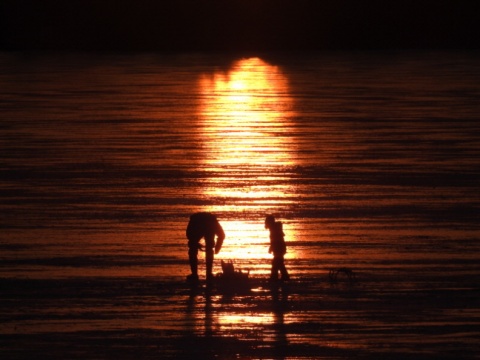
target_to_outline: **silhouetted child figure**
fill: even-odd
[[[278,273],[280,270],[281,276],[281,280],[289,280],[289,276],[284,263],[284,256],[286,252],[286,244],[284,238],[283,225],[280,221],[275,221],[275,217],[271,215],[268,215],[265,220],[265,228],[270,230],[270,242],[269,253],[273,253],[272,267],[271,272],[270,280],[274,281],[278,280]]]
[[[187,280],[198,281],[198,250],[202,248],[199,242],[203,238],[205,238],[206,274],[207,281],[213,280],[213,273],[212,273],[214,254],[214,248],[217,255],[222,246],[225,235],[222,227],[218,221],[215,215],[207,212],[200,212],[191,215],[186,231],[186,235],[188,239],[189,256],[189,260],[191,271],[191,275],[187,276]],[[215,235],[217,235],[217,240],[215,243]]]

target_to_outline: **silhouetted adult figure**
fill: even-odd
[[[284,256],[286,252],[286,244],[284,239],[283,224],[275,219],[274,215],[268,215],[265,220],[265,228],[270,230],[270,242],[269,253],[273,253],[273,257],[272,264],[270,280],[274,281],[278,280],[278,272],[282,273],[281,274],[281,280],[289,280],[289,275],[285,266],[284,260]]]
[[[197,281],[198,279],[198,250],[203,248],[200,244],[200,239],[205,238],[206,274],[207,281],[211,281],[213,278],[212,270],[213,266],[214,250],[217,255],[222,246],[225,235],[222,227],[218,221],[215,215],[207,212],[199,212],[190,216],[190,220],[187,227],[186,232],[189,250],[188,250],[191,273],[187,278],[188,280]],[[215,234],[217,236],[217,240],[215,243]]]

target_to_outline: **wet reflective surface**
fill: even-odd
[[[480,67],[477,53],[328,53],[291,56],[258,55],[247,57],[208,55],[32,55],[4,54],[0,57],[1,129],[0,280],[2,286],[0,334],[9,342],[4,351],[9,358],[30,358],[33,352],[53,358],[134,358],[374,358],[389,355],[395,358],[457,358],[459,350],[468,359],[478,354],[479,296],[478,160],[480,155],[479,94]],[[227,236],[213,269],[221,272],[219,260],[233,260],[237,268],[250,272],[253,287],[250,294],[227,296],[215,288],[191,287],[183,281],[188,272],[185,231],[190,213],[203,210],[216,212]],[[283,223],[288,247],[286,263],[293,280],[280,286],[267,283],[271,258],[268,252],[268,232],[262,224],[266,213],[275,213]],[[356,282],[339,273],[337,282],[329,280],[329,270],[345,267],[354,271]],[[205,272],[202,252],[199,273]]]

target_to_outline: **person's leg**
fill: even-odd
[[[195,246],[189,246],[189,251],[188,251],[190,267],[191,269],[191,275],[188,277],[193,280],[198,279],[198,259],[197,257],[198,253],[198,248]]]
[[[289,275],[285,265],[283,256],[279,257],[279,269],[281,273],[281,279],[284,280],[289,280]]]
[[[215,243],[214,236],[215,238],[215,233],[210,233],[205,236],[205,245],[206,267],[206,275],[207,281],[209,281],[213,280],[213,271],[214,249]]]
[[[270,280],[277,280],[278,278],[278,271],[279,269],[278,264],[278,260],[277,256],[274,256],[273,261],[272,259],[272,264]]]
[[[213,280],[213,274],[212,269],[213,271],[214,250],[212,248],[208,248],[205,250],[206,256],[206,275],[207,281],[209,281]]]

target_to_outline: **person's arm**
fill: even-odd
[[[215,232],[217,236],[216,242],[215,245],[215,254],[218,254],[223,244],[223,240],[225,239],[225,234],[223,229],[221,225],[217,222],[216,230]]]

